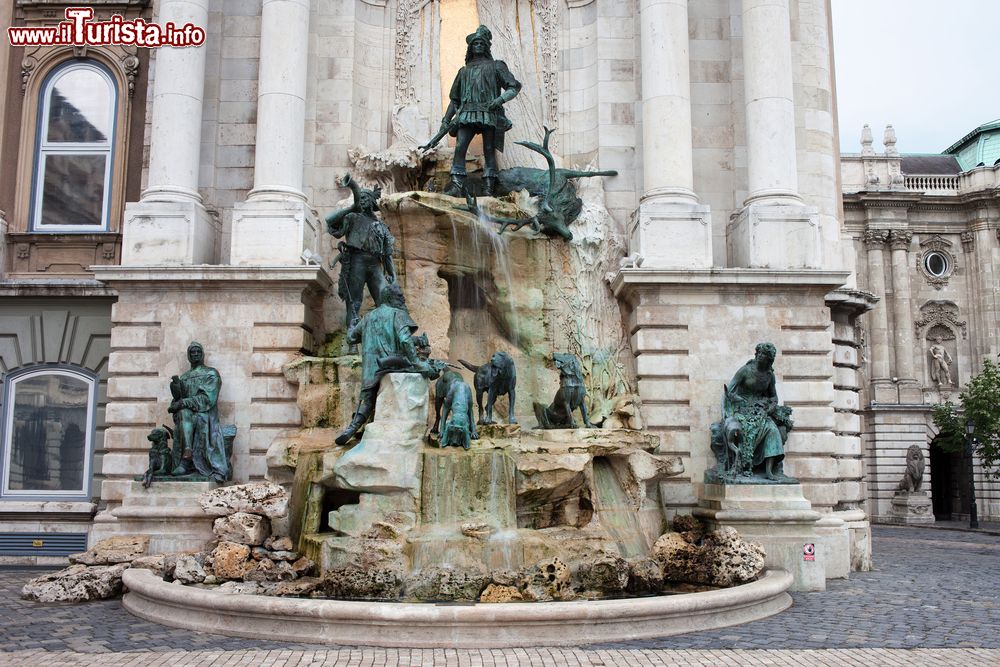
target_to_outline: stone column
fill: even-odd
[[[796,129],[789,10],[788,0],[743,0],[742,22],[748,176],[747,185],[748,195],[743,209],[729,226],[727,238],[730,262],[738,266],[785,269],[798,268],[819,268],[822,263],[822,249],[817,208],[803,206],[799,195],[795,135]]]
[[[712,266],[712,245],[709,207],[700,204],[693,190],[693,156],[687,0],[641,0],[641,45],[643,191],[639,209],[634,217],[631,236],[631,252],[643,254],[644,266],[660,268],[707,268]]]
[[[123,228],[122,264],[201,264],[215,261],[219,225],[205,210],[198,190],[206,55],[206,46],[196,47],[156,49],[151,100],[152,118],[147,186],[138,203],[127,203]],[[205,28],[208,20],[208,0],[161,0],[157,23],[182,26],[188,23]]]
[[[903,230],[892,230],[889,239],[891,247],[891,270],[893,285],[893,296],[895,365],[894,376],[899,379],[900,403],[922,402],[917,390],[914,369],[914,355],[918,353],[915,348],[914,326],[911,305],[909,278],[909,248],[913,233]]]
[[[890,380],[890,370],[888,334],[888,323],[883,249],[890,235],[886,230],[867,229],[864,233],[864,242],[867,248],[869,285],[870,291],[880,300],[873,309],[870,318],[870,336],[869,347],[872,356],[871,377],[874,382]]]
[[[246,201],[234,206],[230,263],[276,265],[301,264],[303,250],[317,252],[320,232],[317,218],[306,203],[303,187],[305,105],[309,31],[309,0],[264,0],[262,5],[254,185]]]

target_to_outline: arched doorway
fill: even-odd
[[[961,452],[949,452],[939,447],[939,435],[930,445],[931,490],[933,511],[936,520],[946,521],[955,520],[962,520],[968,517],[969,510],[968,487],[968,470]]]

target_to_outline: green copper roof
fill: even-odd
[[[1000,118],[978,127],[943,152],[954,155],[963,171],[969,170],[981,163],[987,166],[992,166],[1000,157]]]

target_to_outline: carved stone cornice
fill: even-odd
[[[885,245],[889,238],[889,232],[886,230],[870,229],[866,229],[863,234],[863,240],[869,251],[875,250],[879,250]]]
[[[905,230],[892,230],[889,236],[889,241],[892,251],[901,250],[905,251],[908,250],[912,239],[912,232]]]

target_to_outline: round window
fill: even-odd
[[[949,270],[949,261],[946,255],[940,252],[935,251],[927,254],[924,259],[924,266],[928,273],[934,276],[939,277],[945,276]]]

